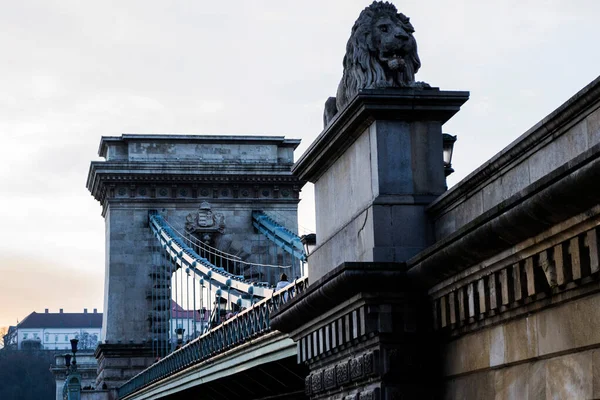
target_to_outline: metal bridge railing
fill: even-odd
[[[123,398],[139,390],[144,387],[161,380],[177,372],[206,360],[226,350],[230,349],[271,330],[270,325],[270,316],[272,312],[276,311],[285,303],[291,299],[305,292],[309,280],[305,277],[294,282],[229,319],[160,360],[128,381],[118,389],[119,398]]]

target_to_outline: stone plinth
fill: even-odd
[[[301,179],[315,183],[317,247],[310,255],[309,276],[313,282],[341,263],[347,261],[404,262],[433,242],[432,232],[424,208],[446,190],[442,150],[442,125],[457,112],[468,97],[468,92],[453,92],[434,89],[362,90],[343,111],[339,113],[294,166],[293,171]]]
[[[311,371],[305,382],[306,394],[312,399],[412,399],[435,398],[432,384],[436,371],[431,369],[431,351],[436,347],[424,345],[429,340],[423,328],[429,322],[420,320],[427,312],[419,309],[421,302],[417,291],[406,278],[404,264],[390,263],[344,263],[313,284],[303,296],[293,299],[279,312],[271,317],[271,327],[288,334],[298,343],[298,362],[307,364]]]
[[[78,351],[76,356],[77,362],[77,370],[81,378],[81,387],[84,388],[95,387],[96,381],[96,377],[98,366],[97,361],[93,353],[88,350]],[[64,355],[55,355],[55,363],[49,368],[55,377],[56,389],[56,399],[62,399],[63,391],[66,375],[65,360]]]
[[[101,344],[96,348],[95,356],[98,361],[98,373],[95,387],[101,389],[105,383],[108,389],[115,389],[119,387],[152,364],[155,360],[151,347],[143,344],[136,344],[128,343],[126,344]]]

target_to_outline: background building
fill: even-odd
[[[170,331],[174,344],[176,339],[176,329],[180,328],[184,329],[183,340],[185,342],[199,336],[204,332],[209,320],[209,312],[205,307],[201,310],[186,310],[183,308],[173,300],[171,300],[171,308]]]
[[[79,339],[79,349],[84,350],[88,349],[94,350],[100,338],[102,323],[102,313],[98,313],[96,308],[90,314],[85,308],[82,313],[64,313],[62,308],[58,313],[50,313],[47,308],[44,313],[32,312],[13,329],[9,329],[10,338],[5,338],[5,343],[10,343],[19,350],[26,349],[61,350],[70,348],[70,340],[74,338]]]

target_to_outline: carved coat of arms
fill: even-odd
[[[211,210],[211,205],[205,201],[201,203],[198,211],[191,213],[186,216],[186,231],[189,233],[212,233],[216,232],[223,233],[225,228],[225,219],[222,213],[216,213]]]

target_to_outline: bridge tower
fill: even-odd
[[[170,325],[158,326],[153,317],[157,310],[148,293],[160,286],[164,288],[166,305],[158,310],[165,313],[170,304],[170,272],[156,277],[157,243],[148,225],[149,211],[157,212],[175,228],[222,251],[237,255],[240,259],[256,263],[266,262],[269,250],[264,237],[252,225],[252,212],[258,210],[271,212],[285,222],[286,228],[297,232],[297,206],[301,184],[290,172],[293,164],[293,151],[301,141],[282,137],[178,135],[139,135],[125,134],[119,137],[102,137],[98,154],[106,160],[91,163],[86,187],[102,206],[102,215],[105,219],[105,282],[102,342],[95,353],[99,363],[97,387],[105,383],[110,388],[116,388],[152,363],[155,357],[152,348],[158,333],[165,334]],[[237,274],[248,274],[248,278],[273,282],[280,271],[267,268],[261,271],[230,271]],[[155,285],[160,278],[163,284]]]

